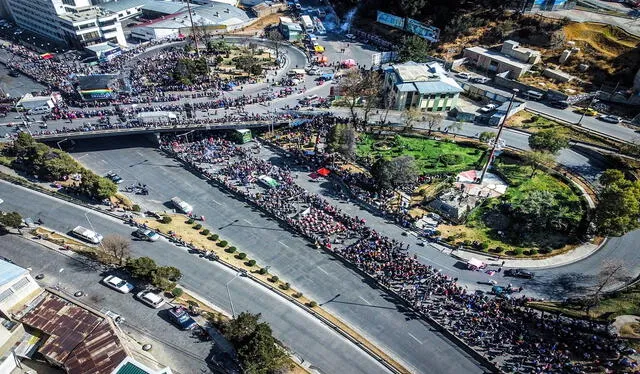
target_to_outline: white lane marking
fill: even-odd
[[[108,162],[103,159],[104,160],[101,160],[99,161],[105,164],[108,164]]]
[[[291,247],[290,247],[282,242],[283,241],[278,240],[278,244],[279,243],[288,248],[291,249]]]
[[[419,254],[418,253],[418,257],[427,260],[432,263],[438,265],[435,267],[446,269],[452,272],[457,272],[457,270],[455,270],[449,267],[435,262],[430,259]]]
[[[135,152],[135,153],[142,157],[145,157],[145,155],[138,151]]]
[[[318,270],[319,270],[327,275],[330,275],[330,273],[329,273],[325,270],[319,266],[317,266]]]
[[[421,341],[413,335],[410,333],[408,333],[408,335],[420,344],[423,344],[423,342]]]
[[[85,154],[81,156],[77,157],[75,158],[77,159],[81,159],[89,155],[88,153]]]
[[[252,223],[252,222],[246,219],[244,219],[242,220],[251,225]]]
[[[212,199],[212,202],[218,205],[222,205],[223,204],[219,202],[214,199]]]
[[[372,305],[370,302],[361,296],[358,296],[359,298],[367,304],[370,305]]]

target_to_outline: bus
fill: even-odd
[[[306,15],[301,15],[302,25],[304,29],[307,33],[313,33],[314,31],[314,26],[310,16]]]
[[[180,211],[185,214],[189,214],[193,212],[193,207],[189,204],[177,197],[175,197],[171,199],[172,204]]]
[[[326,30],[322,22],[318,17],[314,17],[313,20],[316,29],[318,34],[320,35],[324,35],[326,34]]]
[[[93,244],[99,244],[103,240],[103,236],[93,231],[81,226],[77,226],[71,232],[73,236],[77,237]]]

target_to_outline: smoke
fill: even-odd
[[[357,8],[353,8],[346,13],[343,23],[340,26],[340,30],[343,32],[347,32],[351,27],[352,22],[355,15],[357,11]]]

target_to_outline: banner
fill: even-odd
[[[404,27],[404,18],[400,17],[394,15],[379,11],[377,11],[377,22],[385,25],[401,29],[405,28]]]
[[[418,21],[409,18],[407,21],[407,25],[406,30],[407,31],[421,37],[426,39],[432,42],[438,42],[440,30],[437,28],[425,25]]]

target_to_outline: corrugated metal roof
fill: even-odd
[[[420,94],[443,93],[458,93],[464,91],[460,87],[456,85],[452,85],[442,81],[428,81],[426,82],[415,82],[414,84]]]
[[[416,88],[413,83],[402,83],[396,85],[398,91],[401,92],[407,92],[416,91]]]
[[[130,362],[128,362],[118,370],[115,374],[149,374],[148,372],[142,369]]]
[[[14,281],[18,278],[24,274],[29,272],[25,269],[9,262],[4,260],[0,260],[0,286]]]

